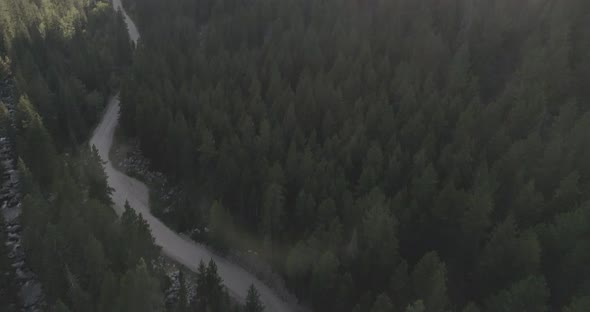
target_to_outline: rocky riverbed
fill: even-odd
[[[9,114],[11,122],[0,133],[0,161],[3,170],[0,179],[0,195],[1,211],[3,215],[6,240],[4,243],[7,249],[10,262],[14,272],[15,282],[14,286],[17,290],[21,301],[16,303],[21,311],[29,312],[44,311],[45,307],[45,300],[41,285],[36,276],[26,265],[26,257],[22,245],[22,226],[20,218],[21,210],[21,200],[19,172],[17,168],[17,159],[14,132],[14,114],[17,101],[14,97],[12,80],[6,79],[0,83],[0,103]]]

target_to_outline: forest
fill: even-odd
[[[205,227],[211,231],[203,240],[222,251],[251,247],[281,275],[298,300],[316,311],[395,312],[485,311],[578,312],[590,310],[590,141],[587,136],[590,126],[590,2],[583,0],[421,0],[245,0],[126,0],[126,5],[142,32],[130,71],[121,81],[121,129],[125,138],[138,138],[143,155],[185,191],[171,207],[153,211],[181,233]],[[243,237],[251,237],[255,243],[243,247]]]
[[[125,68],[129,68],[132,50],[122,18],[106,2],[76,0],[60,1],[0,0],[0,54],[3,64],[1,71],[2,88],[12,89],[11,103],[2,103],[2,135],[15,142],[20,182],[23,233],[22,246],[25,252],[27,265],[35,272],[42,285],[47,306],[38,307],[44,311],[163,311],[164,304],[157,263],[159,252],[144,221],[129,208],[119,221],[113,209],[102,161],[96,152],[83,145],[101,114],[107,99],[117,86]],[[3,311],[21,311],[16,305],[8,305],[16,300],[11,281],[6,278],[0,284],[2,288],[0,301]],[[0,250],[0,267],[4,277],[10,276],[5,250]]]
[[[1,142],[11,141],[14,146],[15,162],[20,180],[17,185],[22,231],[22,247],[25,255],[24,260],[42,286],[43,300],[36,306],[26,306],[16,275],[24,275],[13,262],[14,256],[4,242],[14,239],[3,219],[6,201],[0,214],[0,310],[8,312],[25,311],[74,312],[152,312],[229,311],[260,312],[264,309],[257,290],[251,286],[243,306],[231,300],[218,273],[215,262],[202,263],[195,275],[197,293],[188,293],[186,280],[180,277],[178,298],[171,302],[164,297],[172,282],[165,270],[166,264],[145,220],[127,204],[120,217],[115,213],[104,165],[95,147],[87,147],[88,138],[101,117],[109,98],[117,92],[131,65],[133,50],[122,15],[106,1],[71,0],[0,0],[0,126]],[[0,184],[7,185],[8,170],[3,159],[0,168]]]

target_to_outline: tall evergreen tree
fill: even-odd
[[[264,306],[261,302],[260,300],[260,296],[257,289],[253,286],[255,285],[250,285],[247,296],[246,297],[246,301],[244,309],[245,312],[261,312],[265,310]]]

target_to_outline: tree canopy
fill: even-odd
[[[590,5],[584,0],[552,1],[391,0],[249,1],[127,0],[127,4],[143,33],[130,75],[123,81],[121,119],[124,134],[138,138],[143,152],[157,169],[164,172],[194,198],[193,204],[173,205],[167,212],[153,211],[181,232],[203,223],[212,225],[212,245],[238,249],[232,236],[247,234],[259,240],[260,255],[273,265],[299,299],[320,310],[365,311],[431,311],[454,310],[479,311],[517,310],[535,300],[534,311],[583,308],[588,291],[588,228],[587,210],[590,191],[590,146],[587,137],[590,121],[588,84],[590,80]],[[195,216],[192,222],[178,216]]]

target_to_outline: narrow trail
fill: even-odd
[[[109,184],[114,190],[112,196],[115,205],[115,209],[118,214],[122,213],[125,201],[128,201],[135,211],[141,214],[149,225],[157,245],[161,246],[163,253],[172,259],[184,265],[189,269],[196,272],[200,261],[208,261],[212,259],[216,262],[219,274],[231,295],[241,301],[245,299],[248,287],[253,283],[258,290],[267,312],[282,311],[294,311],[295,307],[283,300],[272,290],[252,274],[239,266],[221,257],[214,254],[204,246],[182,237],[169,228],[150,213],[149,204],[149,190],[145,184],[115,169],[109,159],[109,152],[113,144],[114,132],[117,126],[120,106],[118,95],[110,99],[105,113],[100,123],[95,130],[89,144],[96,146],[101,159],[106,160],[105,169]],[[123,12],[131,40],[136,44],[139,37],[139,33],[134,23],[124,10],[121,4],[121,0],[113,0],[114,8]]]

